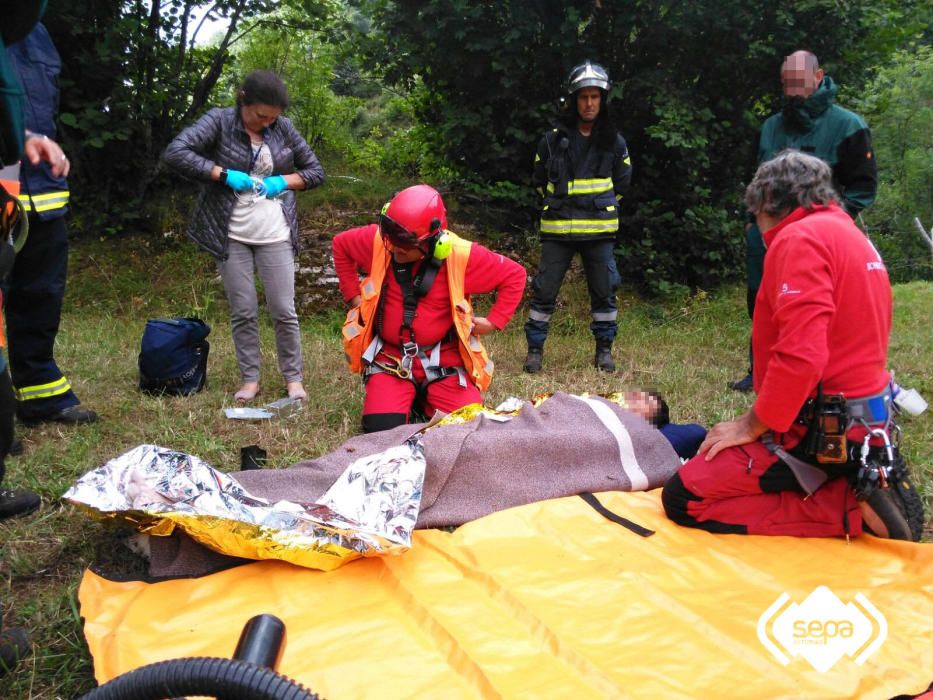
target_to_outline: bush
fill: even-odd
[[[879,193],[874,205],[862,213],[866,227],[886,262],[892,281],[901,282],[917,279],[933,279],[933,252],[917,231],[914,221],[918,217],[928,231],[933,225],[933,93],[933,47],[921,45],[910,50],[896,53],[889,65],[879,70],[864,92],[859,107],[870,126],[879,169]]]

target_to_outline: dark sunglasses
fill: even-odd
[[[380,231],[384,238],[388,239],[392,245],[405,250],[412,250],[419,247],[420,242],[416,234],[409,231],[403,226],[385,214],[381,214],[380,219]]]

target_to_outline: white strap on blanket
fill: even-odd
[[[587,404],[593,411],[601,422],[616,440],[618,447],[622,470],[631,482],[632,491],[643,491],[649,489],[649,482],[636,457],[630,434],[614,411],[610,407],[598,400],[574,395],[570,396]]]

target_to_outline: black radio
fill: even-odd
[[[848,461],[847,440],[846,436],[848,425],[848,414],[845,396],[838,394],[823,395],[814,407],[808,439],[809,450],[815,457],[818,463],[825,464],[840,464]]]

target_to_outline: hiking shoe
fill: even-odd
[[[0,520],[8,518],[26,515],[38,509],[41,503],[40,497],[36,494],[30,491],[20,490],[12,490],[0,489]]]
[[[917,542],[921,539],[924,517],[921,498],[910,482],[906,467],[899,455],[897,466],[892,473],[888,488],[877,488],[864,500],[858,502],[863,521],[863,529],[877,537]]]
[[[27,632],[23,628],[15,627],[0,632],[0,677],[12,670],[20,659],[25,658],[31,651]]]
[[[8,454],[12,456],[18,456],[23,454],[24,449],[23,445],[22,440],[18,438],[14,438],[9,448]]]
[[[616,372],[616,366],[611,354],[611,344],[598,344],[596,350],[594,362],[595,367],[601,371],[608,372]]]
[[[95,411],[83,407],[79,405],[74,405],[50,414],[31,417],[21,419],[24,424],[32,426],[45,422],[57,422],[70,425],[77,425],[94,423],[98,420],[98,416]]]
[[[753,390],[753,379],[750,372],[746,376],[736,381],[729,383],[729,388],[738,392],[747,393]]]
[[[524,363],[523,368],[524,372],[533,374],[538,372],[542,369],[543,353],[543,348],[529,348]]]

